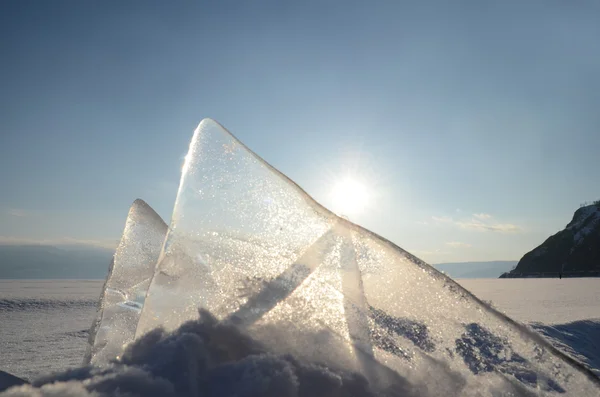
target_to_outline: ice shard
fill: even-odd
[[[206,119],[196,128],[184,165],[171,223],[156,271],[149,288],[136,333],[137,337],[159,325],[171,330],[196,317],[198,308],[207,309],[222,320],[237,324],[275,352],[290,353],[300,358],[359,372],[377,386],[417,395],[471,395],[469,391],[478,390],[477,395],[596,395],[600,389],[598,378],[581,364],[558,351],[537,334],[488,306],[452,280],[389,241],[333,214],[313,200],[297,185],[251,151],[216,122]]]
[[[84,364],[104,365],[118,357],[124,346],[134,340],[136,328],[147,291],[154,272],[167,231],[167,225],[161,218],[147,203],[139,199],[134,202],[130,208],[122,236],[113,258],[108,275],[101,293],[97,314],[90,330],[87,350],[84,359]]]

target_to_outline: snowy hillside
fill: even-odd
[[[557,277],[559,273],[567,277],[572,276],[600,276],[600,201],[580,208],[575,212],[570,223],[561,231],[550,237],[542,244],[523,256],[515,269],[503,276],[506,277]]]

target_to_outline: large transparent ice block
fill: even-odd
[[[122,236],[113,258],[100,298],[97,315],[91,327],[87,350],[84,359],[84,364],[104,365],[118,356],[126,344],[133,341],[137,325],[146,294],[158,260],[161,248],[167,233],[167,225],[161,218],[147,203],[139,199],[134,202],[130,208]]]
[[[331,213],[313,200],[293,182],[261,159],[213,120],[203,120],[195,131],[185,162],[171,223],[160,260],[149,289],[136,334],[140,335],[157,326],[173,329],[190,319],[196,318],[198,308],[208,309],[219,318],[239,325],[274,352],[291,353],[301,358],[360,372],[376,386],[419,395],[478,395],[593,395],[599,391],[597,378],[577,362],[563,355],[534,333],[483,303],[452,280],[387,240]]]

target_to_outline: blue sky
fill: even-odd
[[[18,1],[0,3],[0,110],[0,238],[6,242],[81,242],[99,245],[113,244],[120,236],[129,205],[140,196],[169,221],[178,183],[181,163],[196,124],[204,117],[213,117],[266,160],[292,178],[319,201],[329,206],[332,186],[347,173],[364,182],[371,198],[368,207],[352,219],[430,262],[507,259],[517,259],[567,224],[581,202],[600,198],[600,39],[600,3],[589,1],[428,2],[270,1],[153,2],[145,1]]]

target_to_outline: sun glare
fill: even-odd
[[[333,206],[332,210],[342,216],[352,217],[358,215],[363,212],[369,201],[369,193],[365,185],[358,181],[349,177],[347,177],[334,184],[331,192],[332,206]]]

